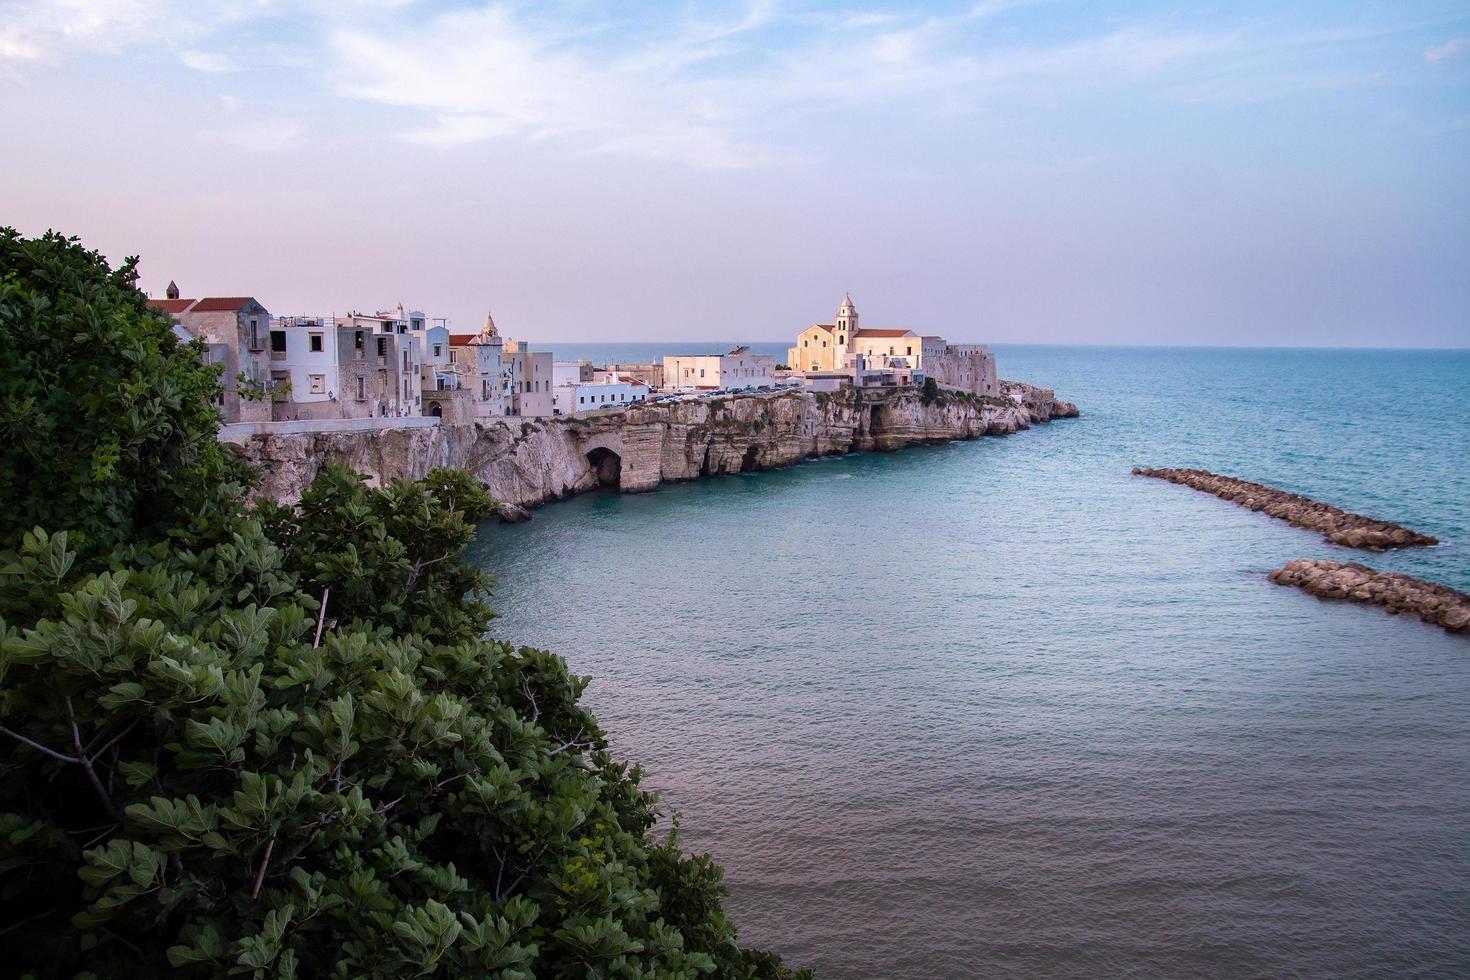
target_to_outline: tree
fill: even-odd
[[[97,252],[85,250],[76,240],[53,233],[26,240],[11,228],[0,229],[0,400],[0,541],[13,542],[36,525],[70,532],[71,544],[87,561],[124,542],[155,536],[218,516],[217,497],[238,495],[241,473],[217,443],[219,368],[203,363],[201,346],[178,344],[164,315],[148,308],[145,297],[132,285],[137,260],[130,258],[115,272]]]
[[[682,854],[676,827],[659,839],[657,799],[639,786],[640,771],[613,758],[597,721],[579,701],[586,684],[558,656],[489,639],[488,577],[462,559],[462,548],[494,504],[464,473],[443,471],[376,491],[345,470],[327,467],[297,506],[244,508],[225,479],[232,469],[201,452],[188,456],[207,472],[180,474],[216,512],[207,534],[137,520],[103,557],[81,561],[71,533],[33,529],[0,558],[0,916],[0,952],[10,970],[39,976],[460,977],[791,977],[774,956],[742,949],[722,908],[721,872],[709,858]],[[38,330],[67,330],[70,320],[38,311],[31,321]],[[165,511],[144,492],[132,505],[150,516]]]

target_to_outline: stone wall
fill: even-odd
[[[261,491],[280,501],[296,500],[326,462],[344,464],[380,483],[403,477],[419,477],[436,466],[466,469],[500,501],[525,508],[615,482],[624,492],[648,491],[665,482],[790,465],[817,456],[1007,434],[1050,419],[1078,415],[1076,407],[1056,400],[1049,390],[1003,381],[1002,388],[1020,401],[948,394],[928,404],[912,389],[826,393],[787,392],[638,406],[601,415],[526,419],[492,419],[422,428],[383,428],[374,431],[231,435],[221,437],[261,471]]]

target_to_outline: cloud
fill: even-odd
[[[562,144],[576,152],[619,153],[653,159],[672,159],[711,168],[756,166],[769,161],[774,153],[741,131],[748,121],[744,108],[711,96],[711,90],[691,69],[727,55],[729,41],[768,22],[768,8],[756,3],[731,22],[688,22],[667,36],[622,51],[615,58],[586,41],[588,32],[573,24],[530,20],[504,5],[447,12],[418,25],[336,29],[329,34],[329,85],[338,95],[431,112],[432,125],[401,134],[415,143],[446,146],[505,136]]]
[[[180,53],[179,57],[182,64],[193,70],[206,73],[226,73],[238,70],[232,58],[219,53],[193,50],[187,50]]]
[[[1391,82],[1336,55],[1394,32],[1423,29],[1430,25],[1316,25],[1298,34],[1274,25],[1218,16],[1038,19],[1024,15],[1032,0],[982,0],[939,15],[923,5],[819,8],[750,0],[680,7],[589,6],[582,0],[457,3],[442,7],[401,0],[0,0],[9,5],[0,36],[0,71],[83,51],[162,49],[192,71],[223,74],[239,66],[225,51],[252,50],[284,70],[303,70],[322,90],[304,95],[309,112],[332,112],[321,96],[347,98],[401,111],[377,113],[378,126],[413,144],[450,149],[483,141],[511,139],[552,145],[574,154],[615,154],[711,169],[763,167],[800,158],[826,124],[905,125],[917,120],[1023,113],[1065,105],[1084,92],[1108,91],[1121,105],[1162,98],[1184,106],[1267,100],[1289,94]],[[1453,57],[1470,47],[1470,37],[1426,50],[1427,62]]]
[[[1435,63],[1463,55],[1470,51],[1470,37],[1451,40],[1443,44],[1426,49],[1424,53],[1424,60],[1429,63]]]

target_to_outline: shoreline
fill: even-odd
[[[623,492],[647,492],[662,484],[713,476],[780,468],[813,458],[1011,434],[1054,419],[1079,417],[1076,405],[1057,399],[1051,390],[1003,380],[1004,399],[945,392],[927,402],[917,390],[905,388],[827,392],[796,391],[748,394],[654,405],[642,404],[614,412],[529,419],[486,419],[466,424],[356,431],[222,434],[222,439],[260,472],[259,493],[279,502],[295,502],[327,463],[345,465],[379,485],[441,467],[462,469],[481,482],[502,505],[502,520],[526,519],[531,507],[609,485]]]

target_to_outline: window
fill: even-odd
[[[827,347],[827,343],[824,339],[824,341],[822,341],[822,347],[825,348]]]
[[[699,377],[704,379],[705,375],[705,370],[701,368],[699,371]]]
[[[323,351],[324,338],[322,333],[318,332],[311,332],[309,335],[309,351],[315,353]]]
[[[442,354],[442,346],[436,342],[433,347],[433,356],[438,359]]]
[[[360,330],[355,331],[354,343],[355,349],[361,351],[364,347],[364,332]]]
[[[309,391],[313,394],[324,394],[326,390],[325,387],[325,375],[321,374],[309,374]]]
[[[285,353],[286,349],[286,335],[284,331],[280,330],[273,330],[271,333],[271,351],[274,353]]]
[[[843,335],[839,335],[838,338],[838,342],[841,343],[845,343],[845,338]]]
[[[909,355],[912,355],[912,347],[910,344],[906,349],[906,353]]]
[[[360,401],[365,399],[365,378],[360,376],[356,378],[356,399]]]
[[[387,346],[386,338],[380,337],[377,340],[377,356],[381,358],[386,356]]]

